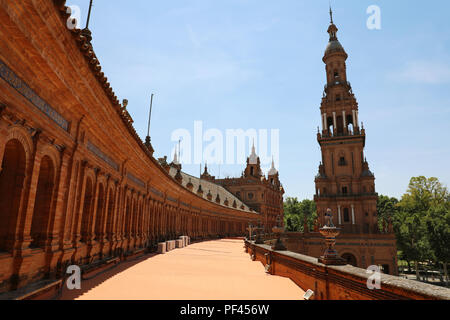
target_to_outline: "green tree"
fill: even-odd
[[[427,235],[429,240],[430,246],[436,263],[442,264],[444,272],[444,279],[447,285],[448,283],[448,263],[450,263],[450,213],[449,202],[448,200],[443,203],[429,209],[426,218]]]
[[[314,201],[307,199],[299,202],[297,198],[288,197],[284,203],[284,210],[285,222],[286,230],[290,232],[303,232],[305,219],[309,228],[312,228],[316,216],[316,206]]]
[[[396,198],[383,195],[379,195],[377,205],[378,219],[379,229],[382,231],[386,231],[386,227],[387,227],[390,221],[393,221],[394,217],[398,210],[398,206],[397,205],[399,201]]]
[[[449,195],[446,187],[443,186],[436,177],[428,178],[421,176],[411,178],[407,191],[402,197],[401,201],[396,205],[398,210],[394,215],[394,229],[397,239],[397,244],[402,253],[402,258],[408,261],[414,261],[415,263],[417,277],[419,280],[419,262],[432,261],[443,263],[445,272],[448,260],[448,252],[440,247],[445,243],[448,247],[448,229],[449,223],[446,217],[446,213],[448,209]]]

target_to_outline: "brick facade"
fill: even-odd
[[[0,105],[0,208],[0,292],[12,290],[43,278],[52,278],[64,272],[64,266],[71,264],[85,265],[104,258],[124,255],[155,244],[160,241],[186,235],[194,239],[232,235],[244,235],[246,226],[257,219],[256,213],[215,204],[200,197],[183,187],[152,157],[152,153],[137,135],[125,106],[120,104],[105,76],[89,41],[79,30],[69,30],[66,25],[68,17],[64,0],[22,0],[19,5],[16,0],[4,0],[0,5]]]

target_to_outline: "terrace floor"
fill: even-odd
[[[81,282],[82,290],[64,290],[61,299],[98,300],[303,300],[304,291],[288,278],[279,277],[266,274],[264,267],[260,262],[252,261],[248,254],[244,252],[244,244],[242,240],[225,239],[191,244],[187,248],[177,249],[162,255],[145,256],[135,261],[128,261],[123,263],[111,270],[107,271],[92,279]]]

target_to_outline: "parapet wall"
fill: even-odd
[[[269,245],[257,245],[247,240],[245,244],[246,250],[255,261],[260,261],[268,270],[270,274],[289,278],[305,291],[309,289],[315,291],[312,299],[319,300],[437,300],[450,300],[450,289],[444,288],[385,274],[381,274],[380,289],[368,289],[367,282],[372,273],[367,273],[365,269],[357,268],[349,265],[343,266],[327,266],[317,261],[319,259],[288,251],[273,251]]]

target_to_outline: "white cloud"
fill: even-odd
[[[450,66],[446,63],[441,62],[421,61],[412,61],[407,63],[403,69],[393,73],[389,75],[390,78],[397,81],[409,82],[427,84],[442,84],[450,82]]]

